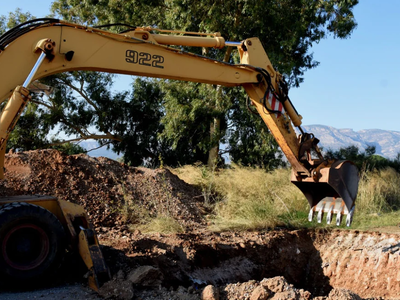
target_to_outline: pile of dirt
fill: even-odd
[[[106,158],[93,158],[86,155],[66,156],[54,150],[43,150],[8,154],[6,158],[6,179],[0,182],[0,195],[47,194],[82,205],[86,210],[98,233],[104,256],[113,276],[112,280],[104,285],[100,294],[107,299],[317,299],[396,299],[400,293],[399,261],[400,247],[400,235],[338,230],[300,230],[294,231],[282,230],[255,232],[228,232],[220,233],[208,231],[204,218],[200,191],[184,182],[167,170],[152,170],[132,167]],[[185,233],[168,235],[157,233],[145,234],[127,225],[139,222],[135,210],[146,212],[151,216],[162,214],[175,218],[185,229]]]
[[[199,208],[200,203],[197,196],[201,194],[196,188],[185,183],[166,169],[153,170],[142,168],[134,168],[107,158],[94,158],[87,155],[77,155],[69,156],[54,150],[37,150],[6,155],[5,168],[6,179],[0,183],[0,196],[43,194],[55,196],[60,199],[69,201],[83,206],[95,227],[119,227],[125,224],[135,222],[135,212],[132,208],[147,212],[151,218],[157,215],[168,215],[178,220],[183,226],[190,228],[204,224]]]

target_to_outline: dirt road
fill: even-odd
[[[90,300],[103,299],[90,289],[79,284],[75,284],[73,285],[65,285],[57,287],[50,288],[46,288],[37,290],[21,292],[6,292],[0,293],[0,300],[26,300],[30,299],[51,300],[57,299],[70,300],[86,299]]]

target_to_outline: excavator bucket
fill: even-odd
[[[351,161],[336,161],[313,172],[313,177],[304,178],[300,181],[297,179],[296,174],[292,173],[291,181],[301,190],[307,199],[311,207],[309,217],[310,222],[313,218],[315,213],[317,214],[318,223],[322,223],[323,214],[327,212],[327,223],[330,224],[332,219],[332,215],[336,214],[336,225],[340,226],[341,220],[343,215],[347,215],[346,221],[346,225],[350,226],[353,217],[358,187],[359,180],[357,167]]]

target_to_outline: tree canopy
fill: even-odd
[[[325,154],[325,158],[329,159],[344,160],[348,160],[353,162],[357,166],[360,171],[368,171],[379,170],[384,169],[390,167],[394,169],[398,172],[400,172],[400,153],[393,159],[389,159],[376,154],[376,147],[373,145],[368,145],[364,151],[360,151],[358,147],[353,145],[336,150],[328,149]]]
[[[113,144],[115,150],[123,153],[126,161],[136,165],[151,161],[152,166],[161,154],[165,163],[173,165],[215,160],[224,152],[228,152],[232,160],[247,165],[255,165],[270,169],[281,163],[277,144],[261,120],[246,111],[245,94],[241,88],[223,88],[218,86],[177,82],[168,80],[136,79],[131,91],[111,92],[112,75],[87,72],[72,72],[45,79],[44,83],[55,86],[55,92],[49,100],[37,99],[31,111],[38,112],[52,129],[57,123],[59,129],[70,135],[75,134],[77,138],[102,137],[102,143]],[[209,0],[195,1],[179,0],[150,1],[132,0],[121,1],[107,0],[55,0],[52,5],[52,10],[55,15],[70,21],[89,25],[124,24],[200,32],[219,32],[228,40],[239,41],[252,36],[259,37],[275,68],[285,76],[291,86],[298,86],[304,79],[304,72],[318,65],[311,51],[312,45],[329,35],[339,38],[348,38],[356,26],[352,10],[359,0],[237,0],[233,1]],[[223,50],[209,49],[204,54],[210,57],[232,63],[238,63],[238,55],[229,47]],[[127,28],[122,25],[115,25],[109,29],[119,32]],[[185,50],[201,54],[203,49],[189,48]],[[23,21],[20,16],[11,18],[15,24]],[[2,18],[0,22],[5,28],[7,19]],[[37,135],[39,140],[44,136]],[[218,148],[223,143],[223,149]]]
[[[228,40],[239,41],[251,37],[259,37],[275,68],[290,79],[291,85],[297,85],[303,81],[303,76],[305,71],[318,65],[310,51],[311,46],[330,34],[338,38],[348,38],[357,25],[352,10],[359,0],[324,0],[320,1],[312,0],[237,0],[233,1],[217,0],[172,0],[139,1],[135,0],[118,1],[108,0],[85,0],[81,1],[61,0],[55,0],[52,6],[53,12],[70,21],[92,25],[122,23],[138,26],[151,26],[160,28],[199,32],[219,32]],[[116,26],[115,30],[121,29]],[[224,55],[223,50],[220,58]]]

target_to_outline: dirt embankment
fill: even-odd
[[[83,206],[87,212],[93,224],[97,227],[117,227],[135,220],[135,212],[123,211],[133,205],[152,216],[162,213],[168,214],[181,222],[183,226],[190,228],[204,225],[202,217],[198,209],[198,191],[184,182],[167,170],[152,170],[144,168],[134,168],[107,158],[93,158],[86,155],[80,155],[68,156],[54,150],[41,150],[10,154],[6,156],[5,169],[6,180],[0,183],[0,195],[41,194],[49,194],[57,197]]]
[[[28,194],[49,194],[84,206],[97,230],[105,257],[113,275],[113,280],[105,285],[101,293],[105,298],[138,299],[211,299],[214,292],[222,299],[358,299],[362,298],[389,299],[400,298],[400,274],[399,270],[400,234],[384,234],[365,232],[333,230],[308,231],[304,230],[292,231],[237,232],[217,233],[208,231],[204,219],[200,193],[197,189],[183,182],[167,170],[152,170],[130,167],[105,158],[92,158],[85,155],[67,156],[52,150],[26,152],[6,155],[6,179],[0,183],[0,194],[5,195]],[[164,213],[178,220],[185,228],[185,233],[172,235],[154,234],[144,234],[137,230],[130,230],[129,224],[140,221],[134,211],[143,210],[151,216]]]

